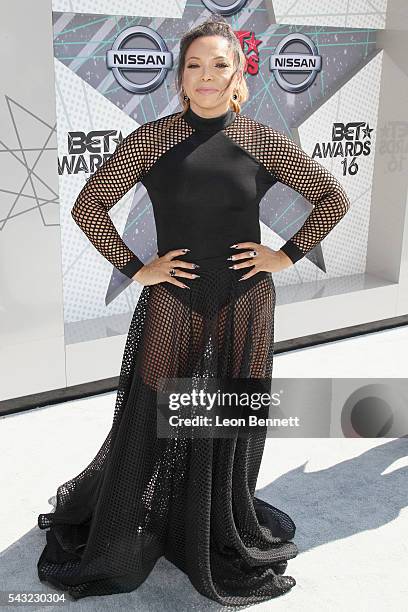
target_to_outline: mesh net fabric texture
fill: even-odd
[[[350,207],[350,202],[340,182],[321,164],[307,155],[299,146],[284,134],[249,117],[239,114],[234,122],[226,128],[226,134],[243,148],[249,152],[281,183],[290,187],[307,199],[314,207],[302,226],[281,248],[295,262],[302,258],[318,244],[335,226],[344,216]]]
[[[144,264],[128,247],[119,234],[108,212],[143,176],[144,168],[144,160],[148,144],[147,140],[143,138],[144,126],[140,126],[125,138],[117,147],[113,155],[89,178],[77,197],[71,213],[74,220],[97,250],[115,267],[131,278]]]
[[[88,180],[80,192],[71,211],[72,217],[98,251],[114,266],[131,279],[144,264],[124,242],[117,231],[108,212],[137,182],[141,181],[153,166],[171,149],[189,138],[195,130],[178,112],[139,126],[120,143],[113,154]],[[350,206],[349,199],[339,181],[319,163],[306,155],[300,147],[285,135],[244,115],[237,114],[233,122],[223,130],[224,135],[241,147],[278,181],[294,189],[307,199],[314,207],[301,228],[281,248],[294,263],[303,257],[319,243],[345,215]]]
[[[77,197],[71,212],[73,219],[94,246],[111,264],[130,278],[145,264],[131,250],[122,239],[112,221],[108,212],[136,183],[141,181],[150,168],[171,148],[190,136],[194,132],[185,120],[172,123],[173,114],[142,125],[125,137],[115,150],[112,156],[89,178]]]
[[[157,436],[156,393],[159,377],[272,377],[275,297],[275,289],[271,273],[261,272],[243,282],[239,281],[242,271],[208,266],[200,270],[200,279],[182,279],[191,288],[185,289],[167,282],[144,287],[135,309],[125,344],[112,427],[95,458],[80,474],[58,487],[54,512],[38,515],[38,526],[46,530],[47,542],[38,562],[39,577],[70,594],[75,599],[93,595],[103,595],[134,590],[144,581],[162,555],[183,571],[201,594],[224,605],[236,606],[260,602],[287,592],[296,583],[293,577],[284,574],[288,560],[297,555],[297,547],[292,541],[296,526],[286,513],[254,495],[266,437],[266,430],[258,427],[245,438],[161,438]]]

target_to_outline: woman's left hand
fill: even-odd
[[[247,251],[235,254],[228,259],[235,263],[229,266],[231,269],[243,269],[247,267],[252,267],[252,269],[242,276],[239,280],[247,279],[261,271],[272,272],[277,272],[294,264],[292,261],[283,251],[275,251],[264,245],[253,242],[240,242],[233,246],[239,249],[248,248]],[[239,262],[242,259],[246,259],[249,261]]]

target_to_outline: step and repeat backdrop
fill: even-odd
[[[351,208],[345,217],[317,247],[295,265],[274,275],[278,301],[275,334],[277,341],[387,319],[408,313],[408,275],[406,202],[407,190],[407,78],[398,41],[404,30],[386,0],[350,2],[339,0],[333,7],[322,0],[230,0],[158,1],[153,3],[142,0],[56,0],[34,3],[22,0],[10,7],[1,25],[1,49],[5,67],[0,103],[2,169],[0,184],[1,212],[1,380],[0,401],[118,376],[126,334],[142,285],[131,281],[102,257],[74,222],[70,213],[76,198],[89,176],[110,156],[124,137],[143,123],[181,110],[174,82],[181,34],[215,12],[224,15],[231,25],[247,58],[245,75],[250,94],[240,111],[288,135],[339,179],[351,200]],[[152,205],[144,186],[139,183],[110,210],[112,221],[126,243],[145,263],[158,253]],[[276,250],[299,229],[311,211],[311,204],[287,186],[278,183],[266,193],[260,208],[262,242]]]

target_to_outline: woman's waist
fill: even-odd
[[[174,259],[191,263],[197,263],[200,267],[200,269],[229,268],[234,262],[228,259],[231,255],[251,250],[250,248],[235,248],[227,247],[221,250],[215,250],[211,252],[201,250],[193,247],[185,254],[176,255]],[[169,249],[165,251],[158,251],[158,256],[160,257],[164,255],[172,249]],[[242,263],[246,258],[240,260]]]
[[[251,227],[240,231],[232,231],[226,232],[222,235],[216,234],[209,235],[203,230],[202,236],[195,236],[187,235],[183,232],[180,237],[166,236],[157,235],[158,255],[160,257],[171,251],[185,248],[189,249],[188,253],[177,255],[176,258],[191,263],[196,263],[202,266],[223,266],[227,267],[232,264],[228,259],[231,255],[251,250],[250,247],[233,248],[231,245],[246,242],[260,243],[260,230],[259,226],[251,231]]]

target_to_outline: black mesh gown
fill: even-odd
[[[338,180],[283,134],[233,110],[212,118],[204,118],[188,109],[187,114],[173,113],[142,125],[123,139],[113,154],[84,185],[72,209],[72,217],[103,257],[131,279],[144,264],[121,239],[107,212],[140,180],[146,188],[153,206],[159,257],[173,249],[190,248],[190,252],[176,259],[199,264],[197,279],[177,277],[188,289],[166,282],[143,287],[134,311],[124,349],[112,426],[97,455],[82,472],[58,487],[54,511],[38,515],[38,526],[46,531],[46,544],[38,562],[38,578],[68,592],[73,598],[133,591],[145,580],[161,555],[183,570],[199,593],[225,606],[252,605],[282,594],[294,587],[295,579],[285,574],[288,561],[297,555],[294,523],[286,513],[254,495],[265,442],[265,429],[257,428],[246,437],[216,438],[164,438],[157,435],[156,394],[160,377],[189,377],[272,378],[275,296],[272,273],[262,271],[243,281],[238,280],[252,268],[232,269],[228,257],[235,252],[246,252],[249,248],[231,249],[232,244],[249,241],[260,243],[259,204],[267,190],[278,181],[295,189],[315,205],[302,227],[281,249],[295,262],[319,243],[347,212],[350,203]]]

